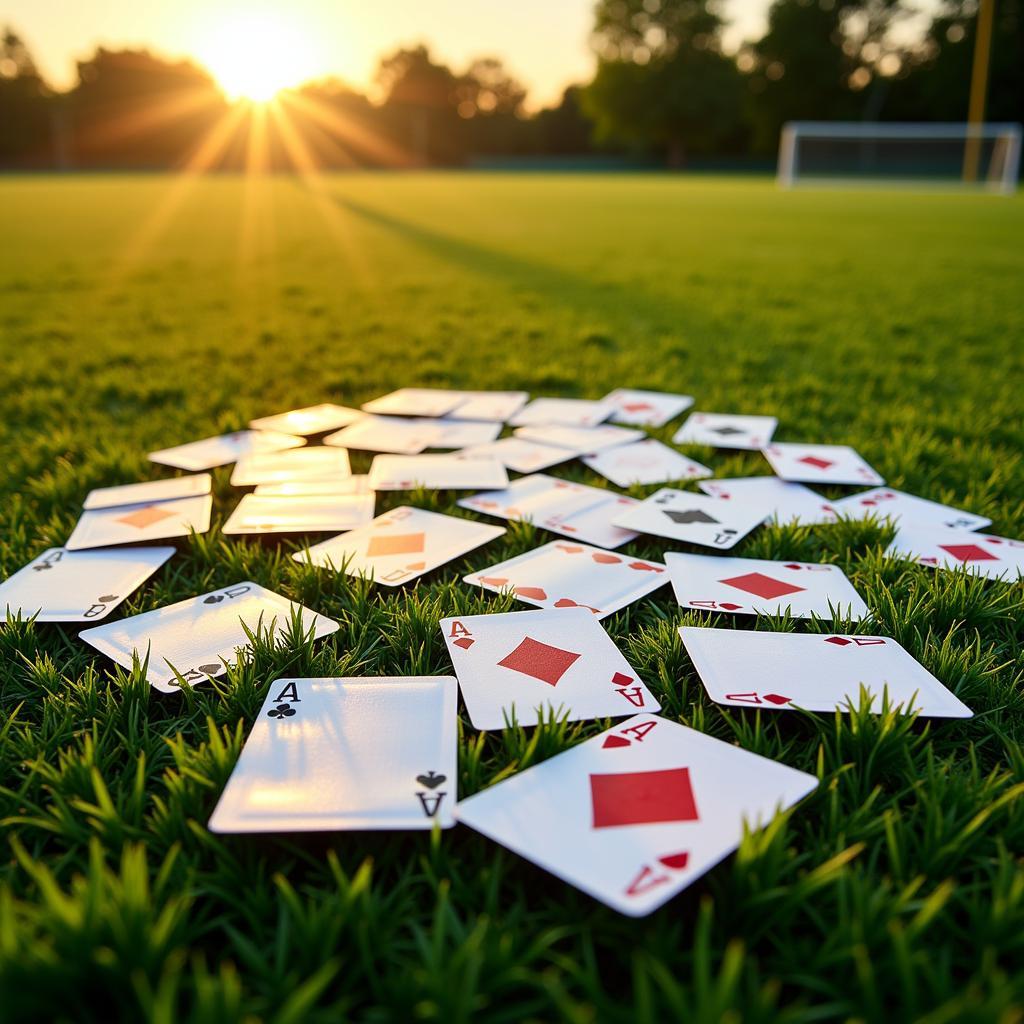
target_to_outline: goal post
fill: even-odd
[[[778,183],[786,189],[806,185],[852,187],[874,184],[929,188],[965,188],[1008,194],[1016,192],[1020,167],[1022,130],[1020,124],[1006,123],[971,124],[965,123],[856,122],[819,122],[799,121],[785,123],[781,133],[778,162]],[[977,157],[975,178],[965,174],[965,156]]]

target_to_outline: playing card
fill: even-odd
[[[582,607],[448,618],[439,621],[473,726],[482,730],[502,729],[514,718],[520,726],[532,726],[552,711],[573,721],[659,710],[660,705],[591,612]]]
[[[612,402],[572,399],[536,398],[517,413],[509,421],[512,426],[555,425],[582,427],[594,427],[606,420],[617,409]]]
[[[277,483],[257,485],[253,493],[257,496],[276,496],[285,497],[321,495],[359,495],[372,494],[368,475],[360,474],[347,477],[319,478],[298,478]]]
[[[613,422],[630,425],[649,427],[661,427],[691,406],[695,400],[690,396],[686,395],[631,389],[616,389],[608,394],[602,401],[611,402],[616,410],[611,418]]]
[[[508,469],[522,473],[533,473],[567,461],[575,457],[571,450],[534,442],[530,442],[517,437],[505,437],[490,443],[467,447],[457,453],[461,457],[494,456]]]
[[[883,693],[887,692],[890,706],[898,705],[905,711],[915,710],[928,717],[972,718],[972,712],[891,637],[801,634],[680,627],[679,634],[709,696],[719,704],[777,710],[800,708],[816,712],[848,711],[859,705],[862,687],[872,696],[872,710],[880,713]]]
[[[651,913],[738,848],[746,828],[764,827],[780,811],[792,806],[817,787],[817,778],[654,715],[644,713],[457,804],[457,819],[623,914],[638,917]]]
[[[174,547],[132,547],[85,551],[70,551],[60,548],[48,549],[0,585],[0,612],[10,619],[35,617],[40,622],[98,621],[107,615],[160,568],[176,552]]]
[[[779,524],[794,523],[800,525],[812,525],[835,522],[837,518],[836,505],[802,484],[787,482],[773,476],[704,480],[697,485],[707,495],[724,500],[739,500],[747,503],[761,505],[770,510],[769,519]]]
[[[279,414],[258,418],[250,421],[249,426],[254,429],[274,431],[301,436],[309,436],[337,430],[362,418],[365,414],[361,411],[330,403],[323,403],[316,405],[295,409]]]
[[[764,448],[763,453],[774,471],[781,479],[809,483],[845,485],[856,484],[885,484],[883,479],[852,447],[835,445],[810,445],[795,443],[777,443]]]
[[[340,495],[336,494],[315,495],[311,494],[288,496],[244,495],[222,528],[224,535],[348,531],[368,523],[374,518],[375,496],[372,492],[365,494]]]
[[[83,511],[64,547],[70,551],[143,542],[188,536],[192,531],[199,535],[208,531],[212,506],[212,496],[208,493],[191,497]]]
[[[148,453],[149,461],[188,471],[202,471],[235,462],[243,456],[259,452],[276,451],[303,446],[304,438],[274,431],[241,430],[230,434],[211,437]]]
[[[667,552],[665,558],[678,604],[687,608],[748,615],[785,613],[795,618],[847,619],[857,621],[870,616],[870,611],[840,568],[834,565],[675,553]]]
[[[457,407],[447,414],[448,418],[499,422],[504,423],[523,407],[529,398],[528,392],[518,391],[468,391],[463,393],[463,400]]]
[[[761,503],[738,501],[725,502],[705,495],[668,488],[663,488],[632,508],[623,511],[613,520],[616,526],[679,541],[722,549],[730,548],[764,521],[769,512]]]
[[[207,473],[200,473],[165,479],[95,489],[89,492],[83,504],[83,509],[90,510],[128,505],[149,503],[208,494],[211,489],[212,477]]]
[[[620,487],[628,487],[634,484],[646,485],[713,475],[712,470],[688,458],[654,438],[603,450],[583,458],[584,464]]]
[[[641,430],[605,425],[594,427],[575,427],[555,425],[521,427],[515,430],[514,435],[521,439],[568,449],[578,455],[594,452],[607,448],[643,439],[646,434]]]
[[[855,519],[864,518],[873,515],[880,519],[887,519],[905,526],[940,527],[975,531],[991,525],[991,519],[890,488],[880,487],[849,496],[831,503],[840,517]]]
[[[482,493],[457,502],[462,507],[507,520],[527,520],[539,527],[605,548],[614,548],[636,538],[637,534],[612,525],[612,521],[620,511],[638,505],[636,500],[616,493],[539,474],[534,474],[515,481],[505,490]]]
[[[926,567],[950,570],[961,569],[972,575],[1012,582],[1024,576],[1024,541],[974,532],[940,527],[906,526],[901,525],[886,552],[886,556],[908,558]]]
[[[300,478],[343,478],[351,475],[348,453],[344,448],[317,445],[277,452],[259,453],[240,458],[234,468],[230,480],[231,486],[242,487],[284,482]]]
[[[586,608],[599,618],[603,618],[657,589],[668,580],[665,566],[583,544],[555,541],[465,577],[465,582],[496,592],[512,591],[518,600],[545,608]]]
[[[371,488],[376,491],[407,490],[418,488],[441,489],[471,489],[481,487],[505,487],[508,483],[508,476],[504,465],[493,457],[465,458],[454,455],[431,455],[414,456],[392,455],[377,455],[372,462],[369,476]]]
[[[402,454],[417,454],[433,444],[435,437],[434,429],[423,426],[423,421],[381,416],[368,416],[324,438],[324,444],[351,449]]]
[[[177,603],[80,632],[79,637],[126,669],[132,669],[134,653],[142,664],[148,658],[146,678],[155,689],[168,693],[179,691],[179,675],[190,684],[223,674],[227,663],[234,663],[237,649],[248,649],[250,642],[245,629],[253,633],[271,628],[279,635],[288,632],[293,613],[298,609],[304,631],[318,638],[335,632],[339,627],[337,623],[260,586],[254,582],[246,581]]]
[[[690,415],[671,440],[676,444],[702,445],[719,448],[750,450],[759,450],[769,442],[777,426],[778,420],[774,417],[695,412]]]
[[[274,682],[208,825],[212,832],[223,833],[317,832],[349,830],[417,830],[452,827],[457,793],[457,738],[455,678],[411,676],[358,678],[282,678]]]
[[[371,414],[428,417],[441,417],[452,411],[464,401],[463,392],[440,389],[403,388],[363,404],[362,409]]]
[[[502,528],[402,505],[375,519],[372,523],[294,554],[293,559],[355,576],[371,577],[378,584],[396,586],[422,575],[500,536],[506,531]]]
[[[430,430],[434,436],[429,447],[440,449],[461,449],[469,446],[486,444],[495,440],[501,432],[502,424],[498,422],[463,419],[440,418],[436,419],[424,418],[416,420],[426,430]]]

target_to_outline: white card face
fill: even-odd
[[[522,473],[533,473],[567,461],[575,457],[573,451],[544,444],[527,441],[517,437],[505,437],[488,444],[470,446],[456,453],[461,457],[493,456],[510,470]]]
[[[632,389],[617,389],[606,395],[603,401],[614,403],[616,410],[611,418],[613,422],[646,427],[661,427],[694,404],[693,396]]]
[[[926,567],[950,570],[964,570],[970,574],[1011,583],[1024,576],[1024,541],[964,530],[955,530],[938,527],[901,526],[886,552],[886,556],[908,558]]]
[[[855,621],[870,617],[870,611],[840,568],[834,565],[675,553],[666,553],[665,558],[677,601],[685,608],[748,615],[785,613],[795,618],[847,619]]]
[[[299,436],[309,436],[336,430],[348,425],[362,418],[365,414],[361,411],[330,403],[323,403],[317,405],[295,409],[284,413],[258,418],[249,422],[252,429],[276,431]]]
[[[463,393],[464,399],[454,410],[447,414],[449,418],[498,422],[503,423],[508,420],[525,405],[529,398],[528,392],[517,391],[501,392],[471,391]]]
[[[441,417],[455,409],[463,400],[463,392],[440,389],[403,388],[363,404],[362,410],[377,415],[391,415],[429,417]]]
[[[244,430],[225,435],[211,437],[149,453],[148,457],[150,461],[180,469],[193,472],[206,470],[235,462],[241,457],[259,452],[278,451],[302,446],[305,442],[302,438],[287,434],[270,431]]]
[[[374,458],[369,475],[371,488],[376,491],[401,491],[419,488],[464,490],[482,487],[505,487],[509,481],[505,466],[493,457],[465,458],[454,455],[431,455],[414,456],[379,455]]]
[[[314,832],[350,830],[418,830],[453,826],[457,788],[456,687],[454,677],[287,678],[275,680],[208,826],[216,833]]]
[[[368,475],[360,474],[347,477],[337,477],[325,479],[317,478],[299,478],[272,484],[257,485],[253,493],[257,496],[277,496],[281,497],[339,495],[359,495],[372,494]]]
[[[838,514],[845,518],[857,519],[872,516],[908,526],[937,527],[965,530],[981,530],[992,523],[988,518],[890,488],[880,487],[846,497],[832,503]]]
[[[351,530],[369,523],[374,518],[375,496],[372,492],[367,494],[343,495],[337,494],[280,496],[250,494],[243,497],[221,529],[224,535],[320,532],[335,532]]]
[[[598,618],[603,618],[650,593],[668,581],[665,565],[614,553],[584,544],[556,541],[465,577],[466,582],[494,592],[512,592],[519,601],[551,609],[586,608]]]
[[[736,501],[726,502],[704,495],[664,487],[633,508],[620,513],[614,521],[617,526],[679,541],[722,549],[731,548],[766,519],[769,511],[761,504]]]
[[[883,479],[852,447],[835,445],[810,445],[791,443],[777,443],[766,447],[763,453],[774,471],[781,479],[809,483],[846,485],[865,484],[885,484]]]
[[[234,663],[237,649],[249,649],[245,626],[252,632],[273,627],[278,636],[288,631],[294,608],[300,611],[303,629],[318,638],[334,632],[339,628],[337,623],[250,581],[246,581],[177,603],[81,632],[79,637],[126,669],[132,669],[133,652],[137,652],[141,664],[149,656],[146,678],[155,689],[168,693],[179,692],[178,672],[190,685],[224,673],[224,662]]]
[[[367,416],[353,424],[324,438],[324,444],[344,448],[401,454],[417,454],[433,444],[435,437],[433,430],[424,426],[422,420],[408,420],[395,417]]]
[[[553,425],[547,426],[522,427],[515,430],[515,436],[522,439],[565,448],[577,454],[585,454],[643,439],[645,435],[642,430],[606,425],[594,427],[575,427]]]
[[[194,530],[198,535],[208,531],[212,506],[212,495],[205,494],[199,496],[84,511],[65,545],[69,551],[135,543],[187,536]]]
[[[710,496],[729,501],[736,500],[752,504],[762,505],[771,511],[768,518],[779,524],[794,523],[801,525],[811,525],[836,522],[838,504],[826,501],[823,497],[804,485],[785,481],[773,476],[759,477],[705,480],[698,484],[699,488]]]
[[[382,515],[366,526],[294,554],[293,559],[338,571],[344,570],[349,576],[365,576],[382,585],[397,586],[439,567],[500,536],[506,531],[502,528],[406,506],[402,506]]]
[[[865,636],[796,634],[680,627],[680,636],[709,696],[719,704],[768,710],[791,710],[797,708],[817,712],[847,711],[859,705],[862,686],[872,697],[872,711],[881,712],[882,696],[887,690],[890,706],[899,705],[905,713],[912,709],[930,717],[971,718],[972,712],[892,638]]]
[[[634,484],[646,485],[712,476],[713,470],[683,455],[654,438],[630,444],[615,447],[586,456],[582,460],[588,467],[620,487],[628,487]]]
[[[348,453],[346,449],[330,446],[310,446],[281,452],[261,453],[241,458],[234,467],[230,480],[231,486],[246,487],[262,484],[279,483],[301,478],[343,478],[351,475]]]
[[[625,915],[648,915],[738,848],[746,825],[751,829],[767,825],[778,811],[789,808],[817,787],[817,778],[654,715],[642,714],[465,800],[455,808],[458,820]]]
[[[441,449],[461,449],[469,446],[486,444],[496,440],[502,429],[501,422],[475,421],[467,419],[457,420],[449,418],[432,419],[424,418],[417,421],[427,430],[431,430],[434,436],[430,447]]]
[[[637,534],[613,525],[613,519],[622,511],[638,505],[636,500],[616,493],[539,474],[535,474],[517,480],[504,490],[483,493],[457,502],[462,507],[508,520],[529,520],[536,526],[604,548],[614,548],[635,538]]]
[[[691,414],[673,438],[673,443],[712,446],[710,447],[749,450],[759,450],[768,444],[777,426],[777,417],[696,412]]]
[[[533,726],[539,721],[538,711],[547,716],[553,711],[573,721],[657,711],[660,705],[591,612],[578,608],[445,618],[440,623],[473,726],[482,730],[502,729],[514,719],[521,726]]]
[[[514,426],[557,425],[580,427],[596,427],[616,411],[613,402],[572,399],[537,398],[520,410],[509,422]]]
[[[141,504],[202,495],[210,493],[211,489],[212,479],[208,473],[198,473],[179,477],[101,488],[90,491],[83,504],[83,509],[90,510],[136,504]]]
[[[0,585],[0,614],[10,618],[36,616],[39,622],[100,621],[156,572],[176,552],[173,547],[111,548],[93,551],[70,551],[60,548],[50,548]]]

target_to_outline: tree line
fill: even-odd
[[[259,160],[270,170],[312,163],[320,167],[457,166],[488,158],[523,157],[624,156],[681,166],[698,157],[767,158],[776,152],[780,127],[787,119],[961,121],[966,118],[978,0],[941,0],[927,17],[905,0],[773,0],[763,36],[728,54],[721,42],[726,25],[713,0],[597,0],[592,42],[598,61],[592,82],[570,86],[555,106],[527,113],[527,90],[497,59],[479,59],[460,72],[436,61],[425,46],[402,48],[381,60],[376,74],[377,101],[337,80],[312,82],[287,92],[271,110],[229,104],[208,72],[189,62],[168,61],[146,51],[104,49],[77,65],[77,82],[64,93],[50,88],[15,30],[6,29],[0,44],[0,165],[9,168],[170,168],[239,169],[252,163],[258,121]],[[986,118],[1001,121],[1024,121],[1024,0],[998,0]]]

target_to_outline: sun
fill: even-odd
[[[197,47],[197,54],[229,98],[233,100],[243,99],[261,103],[269,102],[283,89],[296,86],[311,77],[315,65],[313,39],[294,22],[279,14],[268,12],[242,12],[211,25]]]

